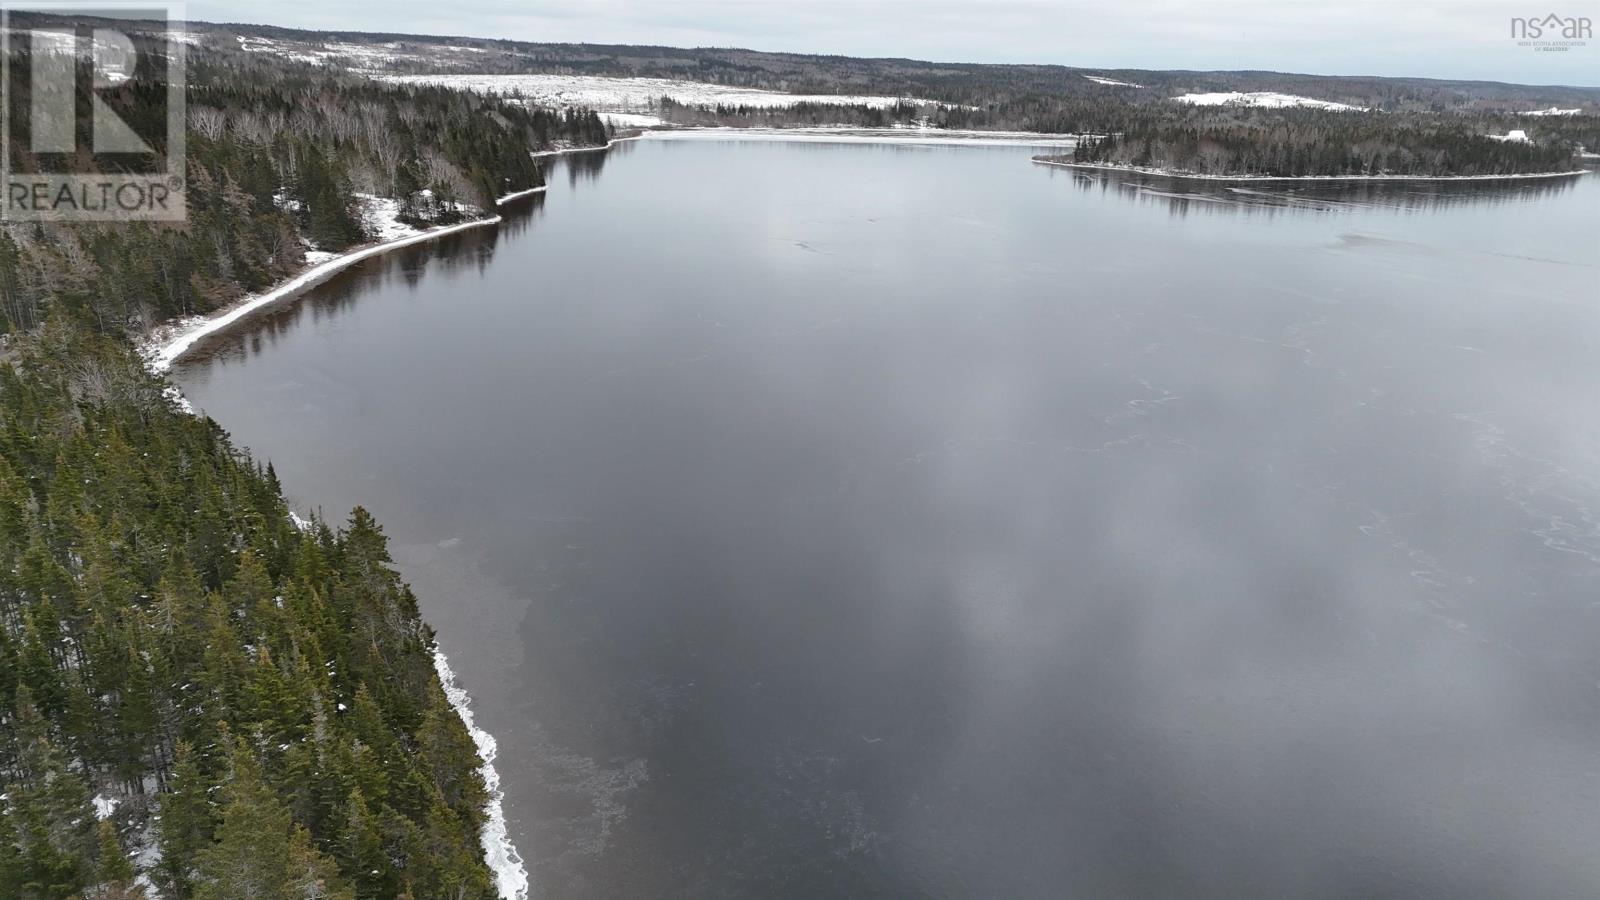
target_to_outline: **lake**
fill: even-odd
[[[555,162],[548,193],[508,209],[506,223],[366,262],[190,358],[174,372],[188,398],[275,467],[292,500],[340,522],[357,503],[376,513],[486,728],[498,738],[510,827],[541,897],[1574,897],[1600,894],[1600,177],[1465,184],[1225,185],[1076,172],[1030,164],[1031,149],[647,139]]]

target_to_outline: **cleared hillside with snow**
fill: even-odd
[[[1143,88],[1145,85],[1110,78],[1105,76],[1091,75],[1083,75],[1083,77],[1094,83],[1105,86],[1115,86],[1137,88]]]
[[[1191,93],[1172,98],[1176,101],[1199,106],[1210,106],[1229,105],[1274,108],[1298,107],[1323,109],[1333,111],[1364,111],[1368,108],[1301,96],[1274,92],[1248,92],[1231,91],[1208,93]]]
[[[602,113],[650,113],[664,96],[680,104],[696,106],[741,106],[761,108],[787,108],[802,103],[862,105],[883,109],[904,102],[923,104],[933,101],[886,96],[813,94],[794,94],[671,79],[537,74],[430,74],[422,75],[379,75],[380,80],[402,84],[431,84],[488,94],[517,97],[545,106],[590,108]]]

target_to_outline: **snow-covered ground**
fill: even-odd
[[[1076,146],[1078,135],[1011,132],[903,128],[885,129],[866,129],[846,127],[787,128],[695,128],[646,132],[642,137],[647,140],[746,141],[816,143],[887,144],[925,146],[1018,146],[1066,149]]]
[[[1580,108],[1565,109],[1554,107],[1547,109],[1518,113],[1521,115],[1541,117],[1552,116],[1572,116],[1581,114],[1584,111]]]
[[[1485,135],[1494,140],[1502,142],[1523,143],[1532,143],[1531,139],[1527,135],[1525,130],[1519,129],[1513,129],[1508,131],[1505,135]]]
[[[373,235],[378,243],[386,243],[423,233],[418,229],[399,220],[401,204],[400,200],[359,193],[355,195],[362,207],[362,216],[368,231]]]
[[[316,65],[331,65],[360,70],[372,69],[403,61],[443,67],[464,65],[476,55],[488,52],[480,48],[449,45],[405,43],[393,41],[380,44],[369,44],[334,41],[295,41],[243,35],[235,36],[239,49],[245,52],[273,54],[285,59]],[[189,33],[187,43],[200,43],[204,36]]]
[[[41,29],[0,28],[0,32],[12,52],[27,50],[37,55],[64,56],[76,56],[80,51],[77,37],[61,31]],[[89,49],[94,57],[98,75],[112,81],[123,81],[131,76],[132,58],[124,55],[119,44],[96,36],[89,41]]]
[[[647,114],[603,112],[599,114],[602,120],[614,127],[620,129],[657,127],[663,124],[663,120],[659,116]]]
[[[662,97],[669,97],[679,104],[713,106],[720,105],[771,108],[787,108],[803,102],[860,105],[882,108],[904,101],[921,104],[931,101],[885,96],[806,94],[793,94],[672,79],[539,74],[430,74],[426,75],[375,75],[382,81],[405,84],[433,84],[486,94],[519,97],[543,106],[588,108],[605,113],[651,114]]]
[[[1122,81],[1103,76],[1089,75],[1084,75],[1083,77],[1097,84],[1109,86],[1121,86],[1137,88],[1142,88],[1145,86],[1140,84]]]
[[[102,793],[97,793],[91,800],[97,820],[104,820],[110,818],[121,801],[120,798],[108,798]]]
[[[529,155],[537,159],[553,157],[571,154],[596,152],[606,150],[621,142],[636,140],[650,132],[644,132],[621,137],[615,137],[607,141],[604,145],[592,146],[558,146],[552,149],[533,152]],[[504,202],[506,198],[502,198],[500,202]]]
[[[1172,98],[1176,101],[1201,106],[1233,105],[1272,108],[1302,107],[1338,111],[1366,111],[1368,108],[1300,96],[1274,92],[1236,92],[1191,93]]]

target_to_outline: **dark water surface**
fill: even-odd
[[[276,467],[292,497],[340,519],[357,502],[376,511],[485,724],[499,739],[511,826],[541,896],[1328,897],[1584,897],[1600,895],[1600,180],[1302,189],[1127,182],[1030,165],[1026,148],[943,148],[647,141],[562,164],[550,188],[501,227],[364,264],[177,373],[190,398]]]

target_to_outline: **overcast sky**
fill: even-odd
[[[1136,0],[639,0],[344,0],[281,0],[268,4],[238,0],[189,0],[190,19],[261,23],[310,28],[459,35],[539,41],[641,43],[681,46],[736,46],[762,50],[905,57],[946,61],[1051,63],[1100,68],[1264,69],[1325,74],[1367,74],[1489,79],[1526,83],[1600,85],[1600,42],[1563,52],[1539,52],[1510,38],[1510,17],[1556,14],[1600,21],[1600,0]]]

